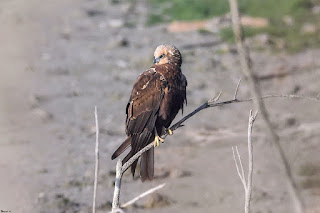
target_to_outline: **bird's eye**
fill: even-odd
[[[159,57],[162,58],[166,55],[163,54]]]

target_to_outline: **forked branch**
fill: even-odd
[[[284,149],[282,147],[280,143],[280,139],[271,122],[269,118],[269,115],[264,103],[263,98],[260,98],[262,93],[260,87],[259,82],[255,75],[252,67],[252,63],[248,49],[244,42],[244,36],[240,21],[238,2],[237,0],[229,0],[232,18],[232,24],[240,62],[243,74],[247,77],[249,85],[255,106],[259,110],[262,119],[266,125],[266,129],[271,138],[275,152],[279,155],[280,162],[283,167],[288,185],[288,188],[294,201],[297,213],[303,213],[305,210],[303,199],[296,183],[295,183],[290,165],[285,155]]]
[[[253,116],[251,109],[249,117],[248,130],[248,156],[249,154],[248,161],[249,161],[248,166],[249,167],[248,172],[248,177],[246,182],[243,166],[239,152],[237,146],[235,147],[238,158],[238,161],[237,161],[234,149],[232,146],[233,155],[238,175],[243,185],[245,193],[245,213],[249,213],[250,211],[250,205],[252,190],[252,184],[253,164],[253,147],[251,138],[253,125],[257,115],[257,111]]]

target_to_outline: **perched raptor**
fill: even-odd
[[[154,65],[148,70],[140,74],[134,84],[129,101],[126,108],[127,117],[125,123],[127,138],[112,155],[112,159],[116,158],[131,145],[131,150],[123,160],[123,163],[127,162],[133,155],[153,141],[155,146],[159,146],[159,141],[164,142],[159,136],[163,135],[164,131],[168,128],[180,109],[183,110],[183,105],[187,102],[186,97],[186,90],[187,82],[185,77],[181,71],[182,57],[179,51],[175,46],[168,44],[164,44],[157,47],[154,53]],[[154,175],[154,148],[152,148],[141,155],[140,166],[140,176],[142,181],[148,180],[152,180]],[[134,175],[138,160],[136,160],[131,166],[132,175]],[[171,135],[171,130],[168,130]]]

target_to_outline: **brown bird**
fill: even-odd
[[[112,159],[115,159],[131,145],[131,150],[122,161],[125,163],[135,154],[149,144],[154,142],[154,146],[159,146],[159,141],[165,141],[160,137],[170,125],[180,109],[183,110],[183,105],[187,102],[186,95],[186,90],[187,82],[185,77],[181,71],[182,57],[179,51],[175,46],[168,44],[164,44],[157,47],[154,53],[154,65],[146,71],[140,74],[134,84],[129,101],[126,108],[126,122],[125,122],[127,138],[112,155]],[[142,181],[148,180],[152,180],[154,176],[154,148],[152,148],[141,155],[140,166],[140,176]],[[136,160],[131,166],[132,175],[134,176],[138,160]],[[172,130],[168,129],[169,134],[172,134]]]

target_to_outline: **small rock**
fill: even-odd
[[[162,179],[166,178],[170,176],[170,171],[166,169],[161,169],[158,171],[156,171],[157,176],[156,174],[155,178],[158,179]]]
[[[305,23],[301,28],[301,33],[304,34],[311,34],[316,32],[316,26],[314,24],[310,23]]]
[[[38,106],[40,101],[40,97],[34,94],[31,94],[29,97],[29,102],[31,106],[31,108],[34,108]]]
[[[120,68],[127,68],[128,67],[128,63],[126,61],[122,60],[118,60],[117,62],[116,60],[116,65]]]
[[[111,0],[111,3],[116,4],[120,3],[120,0]]]
[[[292,94],[297,94],[301,89],[302,88],[298,85],[295,85],[292,91]]]
[[[105,210],[103,211],[110,210],[112,206],[112,202],[108,201],[106,201],[106,202],[101,204],[101,205],[97,207],[99,210]]]
[[[119,19],[112,19],[108,21],[108,25],[111,27],[115,28],[119,28],[123,26],[124,24],[123,20]]]
[[[170,177],[173,178],[178,178],[191,176],[191,172],[187,171],[184,171],[176,169],[171,171],[170,172]]]
[[[125,47],[129,46],[129,41],[125,38],[123,37],[119,37],[109,42],[108,47],[109,48]]]
[[[286,126],[294,126],[297,122],[295,118],[291,117],[290,117],[286,119]]]
[[[277,39],[273,39],[274,44],[276,48],[281,49],[281,50],[286,48],[287,45],[286,44],[285,40],[281,38],[275,38]]]
[[[125,38],[122,38],[122,39],[118,41],[119,46],[125,47],[129,45],[129,41]]]
[[[104,11],[96,9],[88,9],[86,12],[86,14],[90,17],[99,16],[100,15],[104,15]]]
[[[229,45],[230,44],[224,43],[220,45],[217,51],[221,53],[226,53],[230,52],[230,48],[231,49]]]
[[[44,174],[49,172],[47,168],[43,168],[39,170],[39,173],[43,173]]]
[[[61,212],[79,212],[80,208],[80,203],[79,203],[72,201],[67,197],[63,194],[56,194],[55,199],[54,198],[55,204],[54,204],[60,211]]]
[[[242,16],[241,19],[241,24],[244,26],[252,27],[256,28],[260,28],[268,26],[269,24],[268,20],[264,18],[258,17]]]
[[[48,53],[42,53],[41,55],[41,59],[45,61],[47,61],[51,59],[51,55]]]
[[[165,196],[158,193],[153,193],[147,200],[144,205],[144,207],[149,209],[152,208],[159,208],[167,206],[171,204],[172,202],[169,198]]]
[[[317,5],[312,8],[312,13],[315,14],[320,14],[320,5]]]
[[[38,195],[36,203],[37,202],[38,203],[42,203],[46,201],[47,199],[46,194],[44,192],[40,192]]]
[[[116,176],[116,171],[114,170],[110,170],[108,174],[109,176],[114,177]]]
[[[257,35],[251,38],[247,38],[246,41],[249,45],[252,45],[258,47],[265,47],[271,43],[271,40],[269,35],[267,34],[260,34],[258,35]]]
[[[39,108],[37,108],[35,109],[31,112],[42,120],[47,122],[48,121],[49,121],[53,119],[53,115],[50,113]]]
[[[287,15],[283,17],[283,22],[288,26],[293,26],[294,24],[294,19],[290,16]]]
[[[100,30],[102,30],[106,28],[107,28],[108,25],[107,24],[105,21],[103,21],[99,23],[98,26]]]

